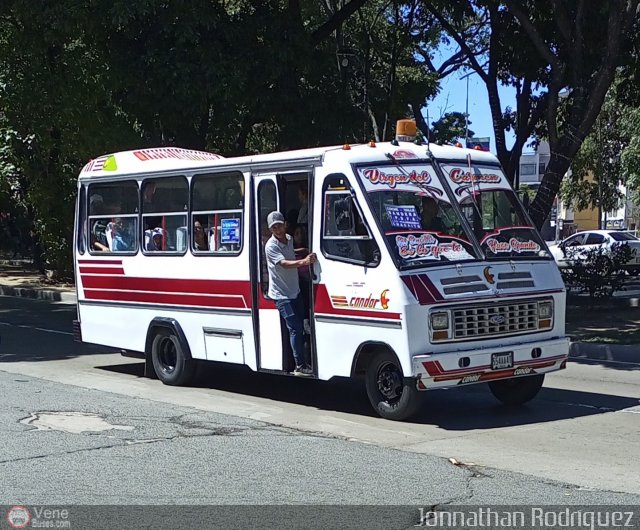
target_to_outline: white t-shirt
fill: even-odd
[[[283,244],[272,235],[265,245],[265,253],[268,266],[269,278],[269,287],[268,294],[269,298],[276,300],[285,299],[296,299],[300,291],[299,285],[298,270],[295,268],[285,268],[280,265],[281,260],[288,260],[292,261],[296,259],[294,249],[292,237],[286,233],[287,243]]]

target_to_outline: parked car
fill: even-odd
[[[629,232],[612,230],[593,230],[577,232],[555,245],[550,245],[549,249],[551,252],[559,268],[570,268],[573,262],[580,259],[585,259],[588,251],[598,247],[602,247],[606,250],[610,250],[614,244],[627,244],[634,252],[630,260],[626,263],[624,268],[631,274],[636,274],[640,273],[640,239]]]

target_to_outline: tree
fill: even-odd
[[[593,130],[585,139],[572,163],[570,177],[562,183],[561,194],[563,201],[578,211],[597,207],[599,214],[598,218],[601,222],[603,213],[617,209],[624,198],[618,187],[626,181],[621,164],[622,155],[630,138],[626,137],[621,127],[625,107],[618,102],[615,95],[617,86],[613,85],[608,92],[604,103]]]
[[[0,202],[11,205],[25,219],[25,229],[42,248],[35,252],[42,268],[71,269],[71,241],[77,173],[87,160],[100,154],[145,146],[176,145],[231,155],[357,140],[390,138],[393,121],[405,115],[407,102],[435,90],[435,78],[414,59],[415,39],[400,26],[403,3],[368,0],[333,1],[259,0],[158,2],[151,0],[132,2],[98,0],[64,7],[38,0],[27,3],[9,0],[0,4],[0,97],[4,105],[0,117]],[[352,48],[354,60],[345,65],[336,63],[337,52]]]
[[[447,112],[439,120],[432,122],[433,142],[444,144],[452,144],[461,138],[465,138],[465,134],[469,137],[473,137],[475,133],[470,129],[467,128],[472,122],[465,118],[465,114],[458,112]]]
[[[133,129],[113,105],[105,86],[107,74],[103,64],[96,57],[90,38],[84,39],[81,22],[95,15],[86,5],[74,4],[73,8],[43,1],[23,2],[8,0],[0,5],[0,99],[3,103],[0,119],[0,190],[11,202],[14,211],[23,222],[22,233],[30,235],[36,263],[42,270],[46,267],[61,271],[70,271],[75,187],[75,178],[83,163],[106,147],[124,146],[135,135]]]
[[[523,145],[531,135],[546,138],[550,145],[551,157],[538,192],[529,209],[533,220],[540,227],[549,213],[563,177],[596,119],[617,67],[629,52],[629,41],[636,33],[638,0],[612,0],[608,2],[595,2],[567,0],[520,1],[468,0],[448,1],[424,0],[422,17],[434,19],[458,46],[465,59],[465,66],[476,72],[486,85],[493,121],[498,156],[508,176],[513,180]],[[498,88],[498,82],[515,87],[517,104],[515,113],[502,112]],[[512,150],[506,148],[505,131],[511,128],[515,131],[516,139]]]
[[[327,50],[331,45],[335,46],[342,86],[346,88],[351,108],[360,110],[359,116],[351,116],[356,124],[363,123],[361,130],[356,130],[355,140],[365,141],[372,138],[378,141],[389,140],[392,136],[395,121],[407,115],[409,105],[416,102],[424,102],[425,98],[436,93],[438,76],[433,74],[424,62],[417,59],[417,54],[424,48],[436,48],[438,41],[438,34],[417,34],[414,27],[414,12],[417,8],[417,2],[406,3],[398,1],[370,0],[358,10],[337,29],[334,42],[317,43],[318,47]],[[335,18],[334,12],[338,12],[338,1],[327,1],[327,16]]]

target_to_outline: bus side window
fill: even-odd
[[[237,255],[242,249],[243,215],[244,197],[244,176],[239,172],[231,173],[216,173],[195,175],[192,181],[192,212],[190,229],[192,250],[195,254],[210,253],[218,253],[226,255]]]
[[[88,208],[89,252],[136,253],[139,245],[138,222],[138,204],[139,200],[138,185],[136,181],[123,181],[104,184],[91,184],[88,189],[89,203]]]
[[[142,218],[144,238],[143,251],[153,253],[157,252],[183,254],[186,250],[186,232],[189,190],[187,179],[182,176],[177,176],[153,180],[148,179],[143,182],[142,189]]]
[[[371,266],[377,265],[380,260],[380,251],[368,228],[350,191],[326,189],[324,193],[324,198],[322,250],[327,257],[343,261],[353,262]]]

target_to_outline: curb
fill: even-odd
[[[0,296],[5,296],[25,298],[40,300],[54,301],[71,304],[75,304],[77,300],[75,292],[63,291],[47,289],[26,287],[16,287],[5,285],[0,285]]]
[[[615,344],[597,343],[573,342],[570,344],[569,357],[569,361],[579,362],[582,361],[596,361],[612,363],[629,364],[640,365],[640,344]]]

